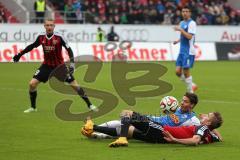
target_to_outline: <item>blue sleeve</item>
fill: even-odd
[[[165,125],[172,126],[176,126],[176,124],[174,124],[169,115],[164,115],[166,116],[157,116],[159,117],[153,116],[147,116],[152,120],[150,121],[156,122],[162,125],[163,126],[167,126]]]

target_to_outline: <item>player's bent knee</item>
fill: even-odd
[[[132,138],[135,127],[134,126],[130,126],[128,132],[128,138]]]
[[[33,80],[32,79],[29,83],[29,87],[32,89],[35,89],[37,87],[38,83]]]
[[[30,89],[32,90],[36,88],[36,85],[35,84],[30,82],[29,85]]]

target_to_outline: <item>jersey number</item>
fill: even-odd
[[[35,75],[35,76],[39,74],[40,70],[37,70],[34,75]]]

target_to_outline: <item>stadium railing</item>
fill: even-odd
[[[46,18],[53,18],[56,22],[57,23],[81,23],[85,24],[86,22],[86,14],[89,14],[85,12],[81,12],[81,14],[79,15],[75,14],[77,13],[72,11],[67,12],[63,11],[45,11],[45,16],[42,18],[36,18],[36,16],[29,16],[31,15],[35,15],[35,11],[25,11],[26,18],[24,22],[22,23],[35,23],[37,19],[38,20],[44,20]],[[9,17],[8,18],[8,22],[10,22],[11,18],[15,17],[22,12],[23,12],[22,10],[18,10]]]

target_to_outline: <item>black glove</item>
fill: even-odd
[[[72,74],[74,73],[75,68],[75,64],[72,62],[71,61],[69,68],[69,73]]]
[[[16,62],[18,62],[22,55],[23,54],[19,53],[13,57],[13,61]]]

